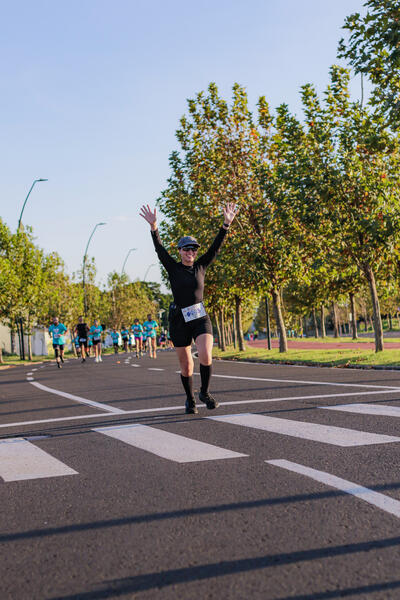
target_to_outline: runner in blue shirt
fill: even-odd
[[[90,333],[92,334],[95,354],[95,362],[102,362],[101,353],[101,345],[103,328],[100,323],[98,319],[95,319],[94,324],[90,329]]]
[[[131,327],[135,340],[135,345],[136,357],[142,356],[143,348],[143,327],[140,323],[138,318],[137,317],[134,321],[133,325]]]
[[[143,324],[143,328],[149,341],[149,354],[150,358],[156,359],[156,334],[157,336],[156,330],[158,327],[158,323],[153,319],[151,314],[147,314],[147,320]]]
[[[133,337],[130,331],[129,336],[129,343],[128,341],[129,347],[129,351],[132,352],[133,348]]]
[[[128,352],[129,334],[129,329],[126,328],[125,325],[122,325],[121,332],[122,341],[124,350],[126,352]]]
[[[64,335],[67,331],[67,327],[62,323],[60,323],[58,317],[53,317],[53,323],[49,327],[49,332],[52,337],[53,347],[55,354],[56,361],[58,368],[61,368],[61,362],[64,363],[64,348],[65,340]]]
[[[119,335],[118,331],[114,328],[110,333],[111,338],[112,338],[114,350],[114,353],[118,353],[119,347]]]

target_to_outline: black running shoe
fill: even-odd
[[[199,397],[200,401],[206,404],[207,408],[209,410],[217,408],[219,405],[218,401],[215,400],[208,392],[204,393],[200,391],[199,393]]]
[[[190,400],[186,400],[185,407],[185,413],[188,414],[198,414],[198,410],[194,398]]]
[[[83,363],[87,361],[85,360],[87,359],[83,358],[81,359],[81,363]]]
[[[64,358],[61,356],[60,355],[61,362],[64,363]]]
[[[63,368],[61,366],[61,362],[59,361],[57,361],[57,367],[59,368]]]

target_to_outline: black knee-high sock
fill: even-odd
[[[181,380],[186,393],[188,399],[193,399],[193,380],[192,376],[183,376],[181,373]]]
[[[209,388],[209,384],[211,376],[212,370],[212,365],[206,365],[200,364],[201,386],[201,392],[203,393],[207,393]]]

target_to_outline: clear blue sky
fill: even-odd
[[[101,220],[108,225],[98,229],[88,252],[96,257],[99,281],[104,282],[109,271],[120,270],[129,248],[139,248],[129,258],[126,270],[131,279],[142,278],[148,266],[157,262],[146,223],[137,214],[142,203],[153,205],[169,175],[168,156],[177,145],[174,135],[179,119],[186,110],[186,100],[214,81],[227,99],[234,81],[245,85],[253,107],[259,95],[265,95],[272,108],[285,101],[300,117],[299,89],[302,84],[313,81],[320,91],[327,85],[329,66],[336,62],[336,51],[344,19],[350,13],[363,10],[360,0],[154,0],[150,2],[131,0],[70,0],[66,2],[17,0],[1,3],[2,34],[0,40],[0,113],[1,133],[0,160],[2,174],[0,180],[1,216],[10,227],[15,229],[23,202],[33,180],[42,177],[50,181],[35,185],[22,220],[33,227],[39,245],[48,252],[55,250],[62,256],[70,273],[80,268],[83,252],[93,226]],[[148,279],[160,281],[159,266],[151,268]],[[359,78],[354,80],[354,93],[359,95]]]

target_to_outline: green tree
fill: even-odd
[[[343,28],[350,34],[348,40],[341,39],[339,43],[338,56],[349,60],[356,73],[368,75],[373,86],[371,103],[388,118],[388,122],[397,129],[400,125],[400,5],[398,0],[368,0],[364,5],[367,9],[366,15],[362,16],[358,13],[352,14],[346,18]]]

